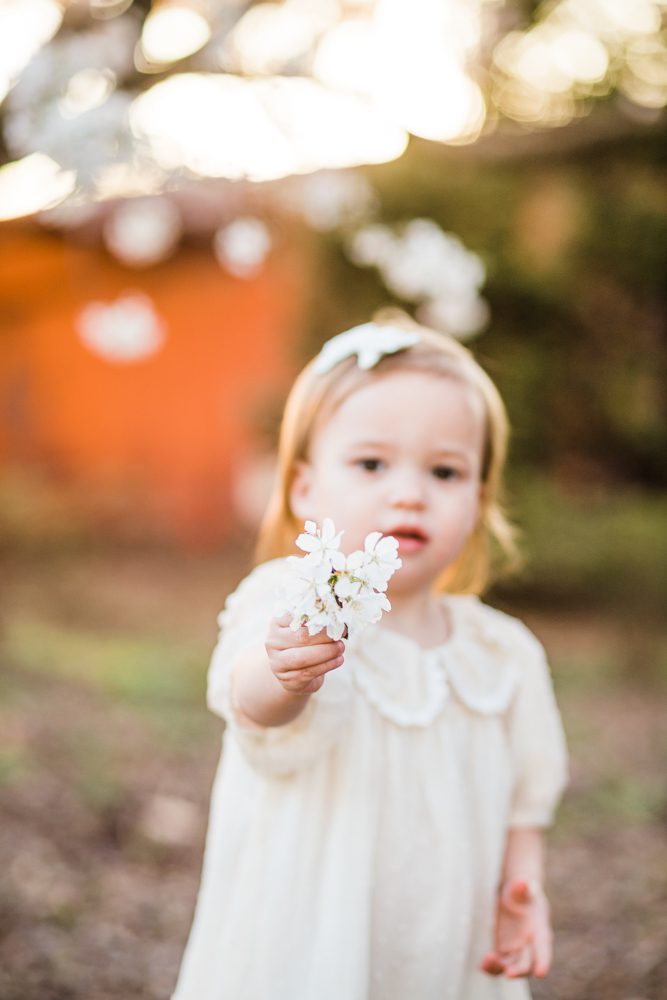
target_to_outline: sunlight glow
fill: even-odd
[[[365,95],[413,134],[438,141],[457,142],[470,141],[478,136],[484,123],[486,110],[481,90],[466,71],[465,59],[477,50],[481,35],[480,4],[443,3],[439,0],[418,0],[409,7],[398,0],[379,0],[371,16],[348,18],[325,34],[318,46],[313,65],[314,75],[329,86]]]
[[[75,178],[75,171],[63,171],[57,163],[44,154],[34,153],[20,160],[11,162],[0,168],[0,220],[6,220],[20,218],[54,206],[65,199],[74,190]]]
[[[15,79],[38,50],[55,35],[59,28],[63,17],[62,7],[56,0],[4,0],[0,5],[0,102],[4,99]]]
[[[99,19],[110,19],[118,16],[122,14],[132,6],[133,0],[89,0],[90,10],[92,17]]]
[[[484,123],[486,111],[484,99],[478,86],[454,64],[443,58],[438,64],[434,63],[419,70],[415,64],[408,77],[409,83],[407,87],[393,89],[394,104],[400,121],[412,134],[428,139],[439,141],[469,141],[478,137]],[[391,99],[391,91],[387,88],[387,97]]]
[[[102,201],[117,198],[129,198],[144,195],[154,195],[163,190],[167,178],[164,170],[146,157],[141,163],[118,162],[108,163],[99,170],[95,176],[93,194],[95,201]]]
[[[169,64],[190,56],[204,46],[211,38],[211,28],[207,20],[200,14],[189,7],[170,5],[151,12],[144,23],[141,39],[141,47],[147,62],[157,64]]]
[[[401,154],[408,142],[404,130],[385,120],[372,105],[351,95],[336,94],[308,79],[283,77],[248,80],[225,74],[178,74],[157,84],[133,101],[130,124],[136,136],[147,140],[158,163],[168,170],[182,165],[198,175],[262,181],[315,170],[391,160]]]
[[[635,103],[650,109],[656,109],[667,104],[667,85],[663,83],[667,64],[664,39],[660,34],[664,4],[653,0],[559,0],[546,9],[541,21],[526,31],[509,33],[498,44],[494,53],[494,101],[502,112],[518,120],[549,125],[565,123],[581,111],[585,98],[607,92],[615,85]]]
[[[624,34],[647,34],[659,31],[661,18],[658,5],[652,0],[595,0],[587,0],[586,4],[611,30]]]
[[[667,39],[659,36],[648,38],[635,39],[628,48],[626,55],[626,69],[621,79],[620,88],[625,95],[635,103],[650,110],[657,110],[667,106]]]
[[[231,43],[242,70],[249,73],[269,74],[280,71],[289,60],[306,52],[312,45],[319,27],[319,18],[308,16],[308,11],[288,2],[283,4],[273,3],[261,3],[250,8],[240,20],[232,32]]]
[[[550,56],[554,66],[558,68],[571,80],[592,83],[603,79],[609,67],[609,58],[607,50],[599,40],[586,32],[575,28],[570,28],[564,30],[553,39]]]
[[[319,44],[314,61],[313,70],[315,77],[332,88],[370,94],[374,85],[374,66],[370,54],[373,50],[373,25],[370,18],[357,18],[343,21],[328,32]]]
[[[0,101],[12,88],[3,124],[6,143],[14,157],[45,150],[64,169],[75,166],[79,188],[94,199],[153,193],[170,171],[188,171],[195,176],[268,181],[291,175],[389,161],[401,155],[411,134],[433,141],[455,144],[472,143],[504,116],[531,127],[561,126],[589,112],[595,100],[616,90],[625,97],[624,110],[654,118],[667,103],[667,0],[543,0],[524,30],[507,30],[503,0],[345,0],[229,0],[225,6],[212,0],[154,0],[140,29],[146,3],[136,17],[117,17],[133,0],[0,0]],[[92,32],[67,29],[22,73],[28,58],[59,29],[64,10],[80,5],[106,23]],[[173,65],[207,46],[195,64],[212,72],[172,73]],[[130,89],[135,71],[154,76],[140,81],[138,97]],[[127,106],[131,103],[131,125],[127,129]]]
[[[58,105],[63,116],[67,118],[74,118],[104,104],[116,87],[116,76],[110,69],[104,69],[88,68],[75,73],[70,79],[65,93]]]
[[[627,49],[626,59],[629,70],[636,78],[646,84],[663,90],[667,90],[667,38],[658,36],[651,38],[636,39]]]

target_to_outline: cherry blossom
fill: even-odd
[[[358,576],[362,576],[367,586],[379,591],[383,591],[387,589],[388,582],[393,572],[401,566],[401,560],[397,557],[398,547],[398,541],[391,536],[384,536],[379,532],[372,532],[365,539],[364,551],[358,551],[351,554],[346,561],[346,569],[350,572],[354,572]]]
[[[344,557],[339,548],[343,532],[336,533],[333,521],[328,518],[324,518],[321,532],[314,521],[308,520],[304,523],[305,533],[301,533],[296,540],[297,547],[309,554],[305,557],[310,564],[315,565],[328,561],[334,569],[344,569]]]
[[[305,626],[311,636],[325,629],[330,638],[337,640],[380,620],[383,612],[392,609],[385,592],[390,578],[401,565],[401,560],[397,557],[398,543],[393,537],[372,531],[365,539],[364,550],[358,550],[345,557],[339,547],[343,531],[337,533],[333,521],[326,518],[320,530],[314,521],[305,521],[305,532],[298,536],[295,544],[307,554],[303,557],[292,556],[287,559],[287,571],[275,611],[276,615],[290,613],[292,620],[290,627],[295,631]]]

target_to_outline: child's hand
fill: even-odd
[[[338,667],[344,662],[344,642],[332,640],[324,630],[312,637],[305,626],[294,632],[289,626],[292,617],[287,614],[270,622],[265,645],[272,673],[286,690],[295,694],[306,694],[316,692],[324,682],[324,675],[329,671]]]
[[[509,978],[532,975],[543,978],[549,970],[552,953],[552,936],[548,900],[540,887],[530,885],[522,880],[516,879],[505,883],[499,895],[496,914],[494,951],[487,953],[480,965],[481,970],[493,975],[505,974]]]

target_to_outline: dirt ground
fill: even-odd
[[[160,553],[79,554],[6,561],[0,684],[0,1000],[165,1000],[173,987],[192,914],[200,870],[210,786],[219,751],[221,723],[204,709],[205,672],[216,629],[215,617],[228,590],[240,575],[240,556],[216,559]],[[667,995],[667,748],[664,735],[667,635],[658,628],[634,627],[621,617],[504,607],[531,626],[548,650],[572,756],[572,782],[549,840],[549,882],[556,933],[556,959],[549,978],[532,986],[535,1000],[663,1000]]]

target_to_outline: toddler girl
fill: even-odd
[[[567,779],[566,748],[542,645],[521,621],[483,603],[480,596],[491,578],[491,543],[512,555],[514,534],[499,503],[509,428],[500,394],[467,349],[451,338],[400,319],[360,326],[331,340],[299,376],[288,400],[281,433],[278,481],[261,529],[260,563],[227,600],[209,673],[208,705],[227,721],[220,767],[214,784],[202,879],[195,916],[173,1000],[520,1000],[529,997],[527,975],[546,976],[552,955],[549,909],[542,887],[542,828],[548,826]],[[346,641],[291,628],[288,614],[275,619],[276,593],[304,520],[326,518],[343,530],[343,551],[360,549],[373,530],[397,538],[402,565],[389,583],[390,614]]]

